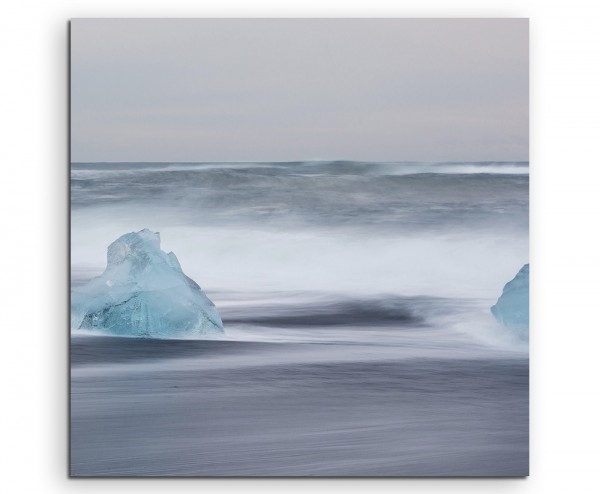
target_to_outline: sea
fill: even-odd
[[[147,228],[160,233],[162,250],[175,252],[185,273],[199,284],[221,313],[226,334],[193,340],[133,339],[71,330],[70,475],[78,477],[126,476],[241,477],[459,477],[468,476],[521,477],[529,474],[529,376],[528,343],[497,323],[490,311],[505,286],[529,260],[529,164],[525,162],[399,162],[299,161],[295,162],[157,163],[72,163],[71,168],[71,284],[74,289],[105,270],[107,246],[122,234]]]

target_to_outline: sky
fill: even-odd
[[[78,19],[71,21],[71,162],[125,161],[170,161],[174,162],[334,160],[395,161],[528,161],[529,100],[528,19]]]

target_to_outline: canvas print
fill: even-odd
[[[527,19],[472,19],[75,19],[70,22],[70,261],[70,475],[74,477],[520,477],[528,475],[529,438],[528,51]]]

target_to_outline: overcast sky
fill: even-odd
[[[153,19],[84,19],[71,22],[71,157],[73,161],[277,161],[320,159],[340,159],[398,161],[528,160],[528,21],[524,19],[277,19],[273,20]]]

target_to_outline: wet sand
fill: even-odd
[[[466,358],[459,356],[394,357],[394,349],[375,353],[372,347],[340,344],[264,343],[245,341],[189,341],[143,340],[89,336],[72,338],[71,429],[71,476],[524,476],[528,474],[528,359],[508,356]]]

